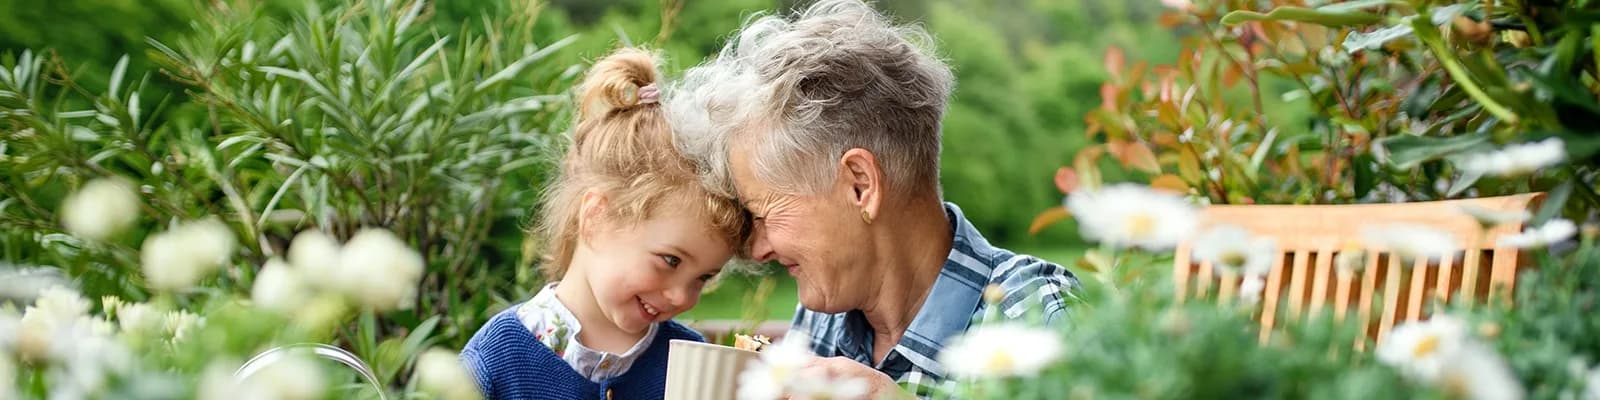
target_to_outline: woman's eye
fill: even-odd
[[[675,268],[681,263],[681,259],[679,257],[672,255],[662,255],[661,257],[664,262],[668,265]]]
[[[699,278],[701,282],[708,282],[715,278],[718,275],[715,273],[710,273],[712,274],[707,274],[703,275]]]

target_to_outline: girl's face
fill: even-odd
[[[630,334],[643,334],[652,323],[668,320],[698,304],[703,286],[717,275],[734,254],[734,248],[716,232],[709,221],[693,212],[673,211],[688,210],[688,201],[673,199],[659,207],[651,218],[634,224],[620,224],[598,221],[580,241],[577,252],[582,253],[584,267],[573,271],[584,275],[593,293],[597,308],[617,329]]]

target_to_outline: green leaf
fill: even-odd
[[[1359,11],[1386,5],[1395,4],[1405,4],[1405,2],[1396,0],[1357,0],[1331,4],[1318,7],[1317,10],[1327,12],[1344,12]]]
[[[1408,25],[1396,25],[1369,32],[1351,32],[1341,44],[1344,51],[1352,54],[1364,50],[1369,50],[1381,48],[1387,42],[1411,35],[1413,31],[1412,27]]]
[[[111,97],[118,97],[121,85],[125,75],[129,60],[128,55],[123,55],[115,65],[109,79],[109,87],[108,92]]]
[[[1573,182],[1569,180],[1563,183],[1552,190],[1546,195],[1538,211],[1528,223],[1529,226],[1538,226],[1559,215],[1570,197],[1574,189]]]
[[[1513,113],[1483,91],[1473,79],[1472,75],[1466,71],[1456,56],[1454,50],[1445,44],[1444,40],[1436,27],[1420,19],[1412,18],[1410,22],[1419,40],[1430,48],[1441,64],[1458,86],[1486,110],[1502,121],[1512,124],[1518,123],[1519,117]]]
[[[440,321],[440,315],[434,315],[421,323],[408,334],[401,348],[405,354],[416,354],[421,352],[426,344],[426,340],[430,337]]]
[[[534,63],[571,44],[577,40],[578,35],[570,35],[536,51],[504,68],[478,84],[474,87],[473,92],[482,92],[516,76],[520,75],[523,70]]]
[[[1563,132],[1557,135],[1564,142],[1568,160],[1585,160],[1595,155],[1600,152],[1600,133],[1592,132]]]
[[[1424,162],[1440,159],[1452,155],[1489,147],[1487,135],[1475,134],[1449,137],[1435,137],[1411,135],[1388,136],[1377,140],[1376,144],[1381,147],[1386,155],[1382,161],[1395,169],[1409,170]]]
[[[1373,167],[1376,165],[1376,161],[1370,153],[1358,155],[1353,161],[1351,168],[1354,174],[1354,196],[1357,198],[1364,198],[1369,194],[1372,189],[1376,187],[1379,179]]]
[[[1289,6],[1276,8],[1265,14],[1257,12],[1241,10],[1230,12],[1221,19],[1222,23],[1231,26],[1253,21],[1290,21],[1311,23],[1331,27],[1362,26],[1375,24],[1384,21],[1383,16],[1371,13],[1358,11],[1328,11]]]
[[[1453,198],[1471,187],[1484,176],[1483,170],[1473,169],[1467,170],[1458,178],[1453,182],[1446,195]]]

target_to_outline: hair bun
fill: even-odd
[[[655,55],[641,49],[623,48],[597,61],[591,68],[580,86],[580,117],[584,119],[598,117],[615,110],[659,102],[659,90],[656,85],[660,78]]]

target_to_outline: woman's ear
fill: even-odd
[[[883,174],[875,155],[866,149],[858,148],[852,148],[844,153],[839,160],[840,179],[844,185],[851,204],[861,209],[863,220],[869,223],[879,215],[879,206],[883,200],[885,183],[883,178]]]
[[[587,238],[592,231],[605,227],[607,201],[605,195],[597,191],[590,190],[584,193],[578,216],[578,231],[580,238]]]

